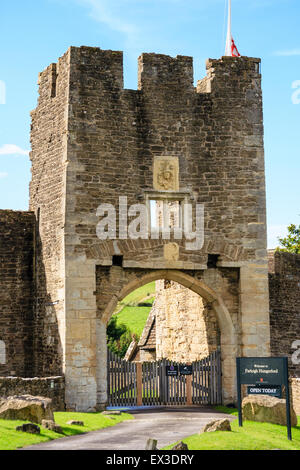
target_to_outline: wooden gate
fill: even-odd
[[[180,370],[180,366],[184,366],[184,364],[172,362],[164,359],[159,361],[152,362],[136,363],[123,360],[108,350],[108,405],[120,407],[137,406],[152,406],[175,405],[179,406],[192,405],[216,405],[222,403],[221,371],[221,356],[220,351],[215,351],[206,358],[192,363],[192,368],[191,375],[183,375],[179,373],[175,376],[168,376],[166,371],[168,366],[174,366],[175,370]]]
[[[136,384],[137,370],[136,363],[124,360],[114,354],[108,349],[107,354],[107,374],[108,384],[107,388],[108,398],[108,406],[137,406],[137,382]]]

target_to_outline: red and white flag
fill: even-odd
[[[226,43],[225,56],[237,57],[241,57],[236,45],[232,37],[231,28],[231,0],[229,0],[228,9],[228,21],[227,36]]]
[[[241,56],[237,48],[233,39],[232,37],[231,39],[231,56],[234,57],[241,57]]]

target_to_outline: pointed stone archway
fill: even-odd
[[[126,269],[122,268],[116,268],[114,275],[115,278],[114,287],[110,287],[114,292],[110,300],[97,319],[97,404],[99,408],[105,406],[107,399],[106,351],[106,327],[119,301],[123,299],[130,293],[140,287],[150,282],[162,279],[176,282],[196,293],[200,295],[206,302],[210,303],[215,312],[219,325],[221,336],[221,346],[222,368],[223,372],[222,381],[223,399],[225,403],[233,402],[235,394],[235,360],[238,345],[237,334],[230,314],[221,296],[204,282],[192,275],[179,270],[154,270],[149,272],[141,270],[133,277],[131,272],[126,275]],[[119,282],[116,280],[119,276]]]

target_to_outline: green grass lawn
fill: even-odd
[[[151,306],[139,306],[138,304],[144,301],[152,305],[155,298],[155,281],[154,281],[139,288],[132,292],[119,303],[115,313],[114,314],[117,318],[117,325],[123,324],[139,339],[143,330],[151,309]]]
[[[298,417],[298,426],[292,429],[292,442],[287,439],[287,427],[268,423],[263,423],[247,421],[243,421],[243,427],[239,427],[237,419],[231,422],[232,432],[219,432],[221,431],[193,435],[183,440],[188,446],[188,450],[272,450],[276,449],[285,450],[300,450],[300,417]],[[222,407],[217,407],[218,411],[232,414],[237,416],[237,411]],[[175,443],[165,448],[170,450],[175,444]]]
[[[155,281],[152,282],[144,285],[130,293],[130,294],[121,301],[121,304],[126,305],[133,304],[137,304],[144,299],[150,295],[155,294]]]
[[[126,325],[129,330],[134,334],[136,334],[139,339],[143,330],[151,309],[151,306],[147,307],[134,306],[134,307],[129,306],[125,306],[117,315],[116,313],[117,319],[117,325],[122,323]],[[153,298],[146,301],[153,304],[154,298]]]
[[[56,423],[62,427],[63,434],[59,434],[43,428],[40,425],[41,435],[35,435],[14,430],[17,426],[22,425],[25,421],[5,420],[0,420],[0,450],[13,450],[35,444],[44,442],[63,437],[97,430],[115,425],[125,420],[133,419],[133,416],[127,413],[123,413],[120,415],[105,416],[100,413],[87,413],[65,412],[55,412],[54,414]],[[84,426],[70,426],[66,424],[69,420],[84,421]]]

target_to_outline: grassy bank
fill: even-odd
[[[151,283],[144,285],[132,292],[126,297],[123,300],[118,306],[118,313],[116,314],[117,320],[117,325],[123,324],[134,334],[138,337],[139,339],[143,330],[151,309],[151,306],[144,306],[138,304],[144,301],[152,305],[154,301],[155,293],[155,282],[151,282]]]
[[[144,299],[150,296],[155,295],[155,281],[152,282],[144,285],[137,289],[132,292],[120,302],[121,304],[125,306],[129,305],[134,306],[136,305]]]
[[[125,413],[114,416],[105,416],[100,413],[86,413],[64,412],[56,412],[54,414],[56,423],[62,427],[63,434],[59,434],[43,428],[40,425],[41,435],[35,435],[16,431],[15,428],[24,423],[24,421],[6,420],[0,420],[0,450],[13,450],[31,445],[49,441],[63,437],[75,435],[97,430],[104,428],[113,426],[125,420],[133,419],[132,415]],[[70,426],[66,424],[69,420],[84,421],[84,426]]]
[[[141,306],[125,306],[117,315],[117,325],[125,324],[128,329],[139,338],[141,335],[144,328],[150,312],[151,306],[147,307]],[[152,297],[148,302],[152,304],[154,299]]]
[[[292,441],[287,440],[287,427],[268,423],[263,423],[247,421],[243,421],[243,427],[239,427],[237,419],[231,422],[232,432],[219,432],[221,431],[193,435],[183,440],[188,446],[189,450],[273,450],[277,449],[284,450],[300,450],[300,417],[298,417],[298,426],[292,429]],[[237,416],[237,411],[228,409],[224,407],[218,407],[218,411],[228,413]],[[175,443],[165,448],[170,450],[175,444]]]

